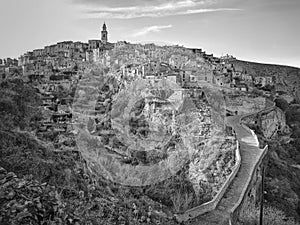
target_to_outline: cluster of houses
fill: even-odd
[[[239,66],[232,63],[228,63],[228,61],[226,60],[221,60],[220,64],[215,65],[213,73],[214,73],[214,83],[219,86],[221,86],[225,88],[229,88],[244,91],[249,91],[253,90],[253,87],[265,87],[268,85],[272,85],[276,82],[276,78],[273,76],[254,76],[250,74],[243,68],[239,67]]]
[[[20,56],[19,60],[13,59],[0,59],[0,80],[15,76],[22,76],[23,79],[36,85],[42,97],[43,102],[42,106],[49,116],[42,121],[40,132],[46,132],[50,130],[66,131],[71,119],[71,113],[72,93],[75,89],[81,73],[90,65],[98,64],[121,82],[126,84],[126,82],[137,78],[154,80],[161,79],[166,79],[178,84],[183,88],[197,87],[197,83],[203,81],[228,89],[232,89],[246,92],[251,90],[255,85],[263,87],[274,82],[274,77],[254,77],[243,68],[240,68],[234,64],[235,57],[227,55],[219,58],[207,53],[201,49],[187,48],[180,46],[158,46],[154,44],[132,44],[125,41],[120,41],[115,44],[108,42],[108,33],[106,24],[103,24],[100,40],[90,40],[86,43],[81,42],[65,41],[28,52]]]
[[[253,76],[244,69],[234,64],[235,57],[227,55],[220,58],[215,57],[211,54],[207,54],[200,49],[190,49],[179,46],[159,46],[152,44],[131,44],[123,41],[115,43],[115,48],[102,54],[98,59],[94,59],[93,62],[102,64],[111,69],[113,74],[121,79],[124,77],[138,77],[148,79],[159,79],[163,78],[172,80],[184,87],[197,85],[198,81],[205,81],[221,87],[247,92],[252,90],[254,86],[261,87],[271,85],[275,82],[273,77],[257,76]]]
[[[108,33],[107,28],[105,23],[103,26],[101,33],[101,40],[89,40],[88,43],[68,41],[59,42],[56,44],[44,47],[43,49],[36,49],[32,51],[26,53],[19,57],[18,66],[22,68],[23,75],[27,76],[35,74],[41,75],[50,76],[54,74],[59,71],[72,71],[77,68],[81,66],[85,62],[93,62],[94,59],[98,57],[104,52],[110,50],[114,47],[114,44],[108,42]]]
[[[9,77],[11,77],[20,76],[22,73],[21,69],[22,68],[18,67],[18,61],[17,59],[7,58],[3,58],[5,59],[0,59],[0,81],[3,80],[4,80]]]
[[[248,74],[246,70],[231,63],[236,60],[233,56],[226,55],[219,58],[207,53],[201,49],[186,48],[182,46],[158,46],[154,44],[131,44],[125,41],[120,41],[115,44],[108,42],[108,33],[106,24],[104,22],[101,32],[100,39],[90,40],[86,43],[81,42],[65,41],[28,52],[20,56],[19,60],[13,59],[0,59],[0,79],[3,79],[14,74],[30,77],[34,77],[39,76],[43,78],[49,79],[49,77],[58,73],[76,71],[80,68],[84,68],[86,64],[91,63],[101,64],[110,69],[111,72],[120,77],[129,76],[137,76],[149,79],[156,79],[162,77],[173,80],[184,86],[193,85],[199,81],[205,81],[226,88],[231,88],[243,91],[247,91],[255,85],[263,87],[274,82],[274,77],[259,77]]]

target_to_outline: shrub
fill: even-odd
[[[171,197],[171,199],[173,203],[174,208],[176,212],[185,211],[187,210],[189,206],[193,201],[193,195],[185,192],[186,193],[181,193],[180,191],[176,191]]]
[[[29,128],[29,126],[34,126],[39,115],[39,109],[40,101],[39,97],[34,89],[30,86],[26,84],[20,79],[14,79],[16,80],[11,80],[0,83],[0,129],[10,130],[15,127],[18,127],[22,129]]]

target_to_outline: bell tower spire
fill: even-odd
[[[101,40],[105,45],[107,43],[108,39],[108,34],[107,27],[105,23],[106,22],[104,22],[101,33]]]

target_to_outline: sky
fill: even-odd
[[[9,57],[17,57],[28,51],[66,40],[81,41],[86,42],[90,39],[100,39],[100,33],[104,20],[108,28],[110,42],[125,40],[131,42],[151,42],[182,45],[188,47],[201,48],[208,53],[212,53],[216,56],[221,56],[227,54],[233,55],[239,59],[257,62],[270,63],[300,67],[300,0],[0,0],[0,19],[1,23],[0,42],[0,58]]]

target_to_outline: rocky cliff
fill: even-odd
[[[294,166],[300,163],[298,156],[299,154],[299,147],[297,139],[291,138],[291,134],[295,132],[287,125],[291,125],[286,118],[285,112],[277,107],[273,107],[268,109],[247,117],[242,122],[255,131],[259,139],[261,145],[263,146],[267,144],[269,147],[269,153],[268,155],[269,161],[266,172],[265,189],[266,190],[265,197],[267,204],[284,211],[287,216],[299,219],[300,173],[299,168]]]
[[[253,129],[258,133],[262,134],[266,139],[270,139],[275,138],[278,134],[279,133],[284,133],[288,131],[288,128],[286,124],[286,119],[285,115],[283,111],[277,107],[273,107],[268,109],[267,109],[260,112],[256,114],[248,116],[243,119],[243,123]]]

